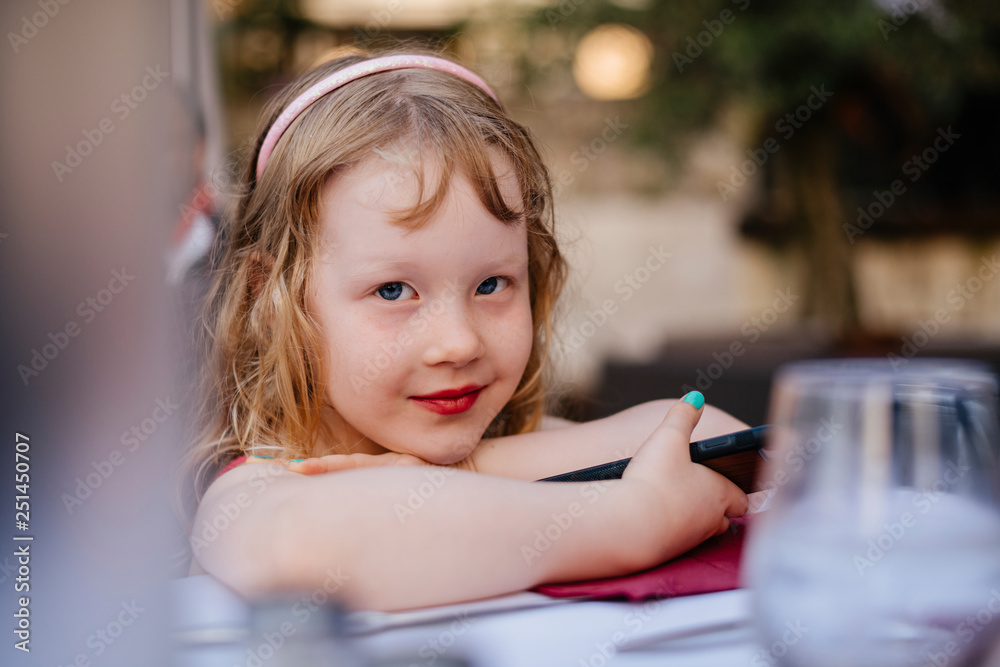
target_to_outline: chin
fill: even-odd
[[[450,465],[458,462],[470,456],[477,446],[479,441],[477,440],[474,444],[470,445],[449,444],[445,449],[428,452],[424,455],[417,455],[431,463],[439,465]]]
[[[456,463],[468,457],[472,453],[472,448],[467,451],[453,451],[438,453],[429,453],[425,455],[419,455],[426,461],[433,464],[445,466]]]

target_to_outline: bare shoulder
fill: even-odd
[[[289,471],[283,466],[269,463],[245,463],[225,473],[212,482],[202,498],[197,510],[189,537],[193,556],[190,574],[204,574],[207,570],[218,577],[220,570],[239,568],[240,562],[248,559],[235,558],[226,544],[232,541],[245,539],[245,532],[255,522],[246,520],[247,515],[259,516],[290,490],[296,483],[308,478]]]
[[[199,513],[207,506],[212,504],[213,499],[227,497],[235,492],[246,491],[252,489],[262,491],[271,483],[282,478],[298,476],[288,471],[284,466],[258,459],[248,459],[247,461],[226,472],[214,480],[206,491],[199,507]]]

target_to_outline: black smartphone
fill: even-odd
[[[693,462],[700,463],[720,473],[732,481],[747,494],[759,490],[754,486],[760,467],[766,459],[763,449],[769,426],[763,425],[749,429],[690,443],[690,455]],[[631,458],[616,461],[538,480],[560,482],[583,482],[614,479],[620,479]]]

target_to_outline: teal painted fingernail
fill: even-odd
[[[683,397],[683,401],[692,405],[697,409],[700,409],[704,404],[705,400],[703,395],[698,391],[690,391]]]
[[[275,457],[267,456],[260,455],[254,454],[251,455],[258,458],[268,459],[272,459]]]
[[[290,461],[292,462],[301,462],[305,460],[306,459],[299,458],[301,459],[294,459]]]

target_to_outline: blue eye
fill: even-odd
[[[477,294],[486,295],[501,291],[507,287],[509,281],[505,278],[497,276],[493,276],[483,281],[477,288]]]
[[[391,282],[380,286],[376,292],[383,300],[394,301],[399,300],[408,290],[410,295],[415,294],[413,288],[401,282]]]

